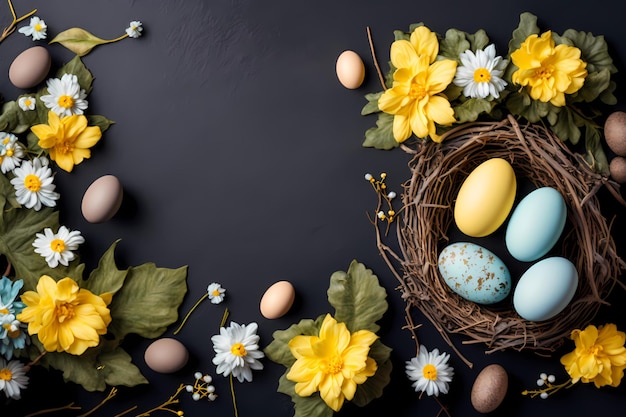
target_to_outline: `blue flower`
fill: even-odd
[[[16,300],[17,296],[23,285],[23,281],[19,280],[13,281],[8,278],[3,276],[0,280],[0,355],[4,356],[7,360],[11,360],[14,350],[24,348],[29,341],[26,331],[27,326],[16,319],[17,314],[21,313],[25,306],[23,302]]]

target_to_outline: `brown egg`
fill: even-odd
[[[95,180],[84,193],[81,206],[82,213],[85,219],[91,223],[99,223],[107,221],[115,215],[119,209],[121,205],[123,197],[123,189],[118,178],[112,175],[105,175]]]
[[[341,84],[348,89],[356,89],[362,84],[365,74],[365,69],[363,61],[355,51],[346,50],[339,55],[336,62],[336,74]]]
[[[502,402],[506,395],[508,387],[508,376],[506,370],[501,366],[497,364],[492,364],[485,367],[478,375],[472,387],[471,394],[471,404],[479,413],[489,413],[495,410]]]
[[[620,111],[615,111],[608,116],[604,125],[604,134],[607,145],[614,153],[620,156],[626,156],[626,112]]]
[[[260,312],[265,318],[274,319],[281,317],[286,314],[293,304],[295,297],[295,290],[292,284],[287,281],[278,281],[268,288],[265,292],[260,302]]]
[[[36,46],[25,50],[16,57],[11,64],[9,70],[9,79],[13,85],[19,88],[26,89],[31,88],[36,86],[46,78],[51,68],[51,57],[47,49],[41,46]]]
[[[188,351],[184,345],[178,340],[171,338],[162,338],[156,340],[149,345],[145,351],[144,358],[146,365],[155,372],[164,373],[174,373],[181,369],[187,364],[189,356]]]
[[[611,161],[609,167],[610,175],[612,179],[619,183],[626,183],[626,157],[616,156]]]

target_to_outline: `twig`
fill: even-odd
[[[34,9],[30,12],[18,18],[15,11],[11,0],[7,0],[11,11],[12,17],[12,21],[10,25],[4,29],[0,37],[0,43],[15,31],[18,23],[24,20],[33,15],[37,12],[37,9]]]
[[[374,64],[380,81],[382,86],[383,90],[387,89],[384,78],[377,60],[372,39],[370,27],[368,25],[367,30],[368,40]]]

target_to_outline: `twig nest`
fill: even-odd
[[[508,375],[506,371],[501,365],[495,364],[490,364],[484,368],[478,375],[472,387],[470,399],[471,403],[475,410],[481,413],[490,413],[500,406],[506,396],[508,388]]]
[[[615,111],[608,116],[604,125],[604,134],[607,145],[614,153],[620,156],[626,156],[626,112],[620,111]]]

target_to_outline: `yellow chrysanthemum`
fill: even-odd
[[[112,296],[109,292],[98,296],[86,289],[80,288],[72,278],[64,278],[57,282],[47,275],[43,275],[38,282],[37,291],[27,291],[20,297],[26,306],[16,318],[20,321],[28,324],[28,331],[30,335],[37,334],[46,351],[53,352],[60,352],[64,351],[76,355],[81,355],[87,348],[99,345],[100,335],[107,333],[107,327],[111,321],[110,311],[106,306],[111,302]]]
[[[625,345],[626,337],[625,333],[617,330],[616,325],[612,324],[597,327],[590,325],[583,330],[572,330],[571,338],[575,343],[575,350],[563,356],[561,361],[574,383],[580,380],[584,383],[593,382],[597,388],[607,385],[617,387],[621,381],[626,367],[626,349]]]
[[[354,397],[357,385],[365,382],[367,378],[375,374],[377,367],[376,362],[368,356],[370,347],[378,337],[375,333],[367,330],[361,330],[351,334],[344,323],[338,323],[331,315],[326,315],[320,329],[319,336],[296,336],[289,343],[290,349],[296,360],[287,375],[287,379],[296,382],[295,390],[298,395],[306,397],[318,391],[326,404],[336,412],[341,408],[345,399],[350,400]]]
[[[45,149],[49,149],[50,158],[55,161],[60,168],[68,172],[72,171],[73,167],[91,156],[90,148],[94,146],[100,139],[102,134],[99,126],[88,126],[87,118],[83,115],[79,115],[75,114],[61,118],[54,112],[48,111],[48,124],[39,124],[31,127],[32,132],[39,138],[39,146]]]
[[[392,64],[396,69],[393,76],[393,86],[384,92],[377,103],[381,111],[394,115],[393,126],[393,134],[396,142],[402,142],[409,138],[413,132],[419,138],[429,137],[438,143],[441,139],[436,133],[436,123],[443,126],[452,124],[455,120],[453,110],[447,98],[441,94],[452,81],[455,75],[457,62],[447,59],[436,61],[439,46],[437,40],[436,35],[424,26],[420,26],[411,34],[410,41],[404,40],[398,40],[392,43],[390,55]]]
[[[580,59],[582,53],[578,48],[564,44],[556,45],[551,35],[551,31],[547,31],[540,36],[534,34],[529,36],[511,56],[513,64],[519,68],[512,76],[513,83],[529,88],[530,95],[533,99],[551,103],[559,107],[565,105],[565,94],[571,94],[577,91],[583,86],[586,75],[587,77],[586,63]]]

